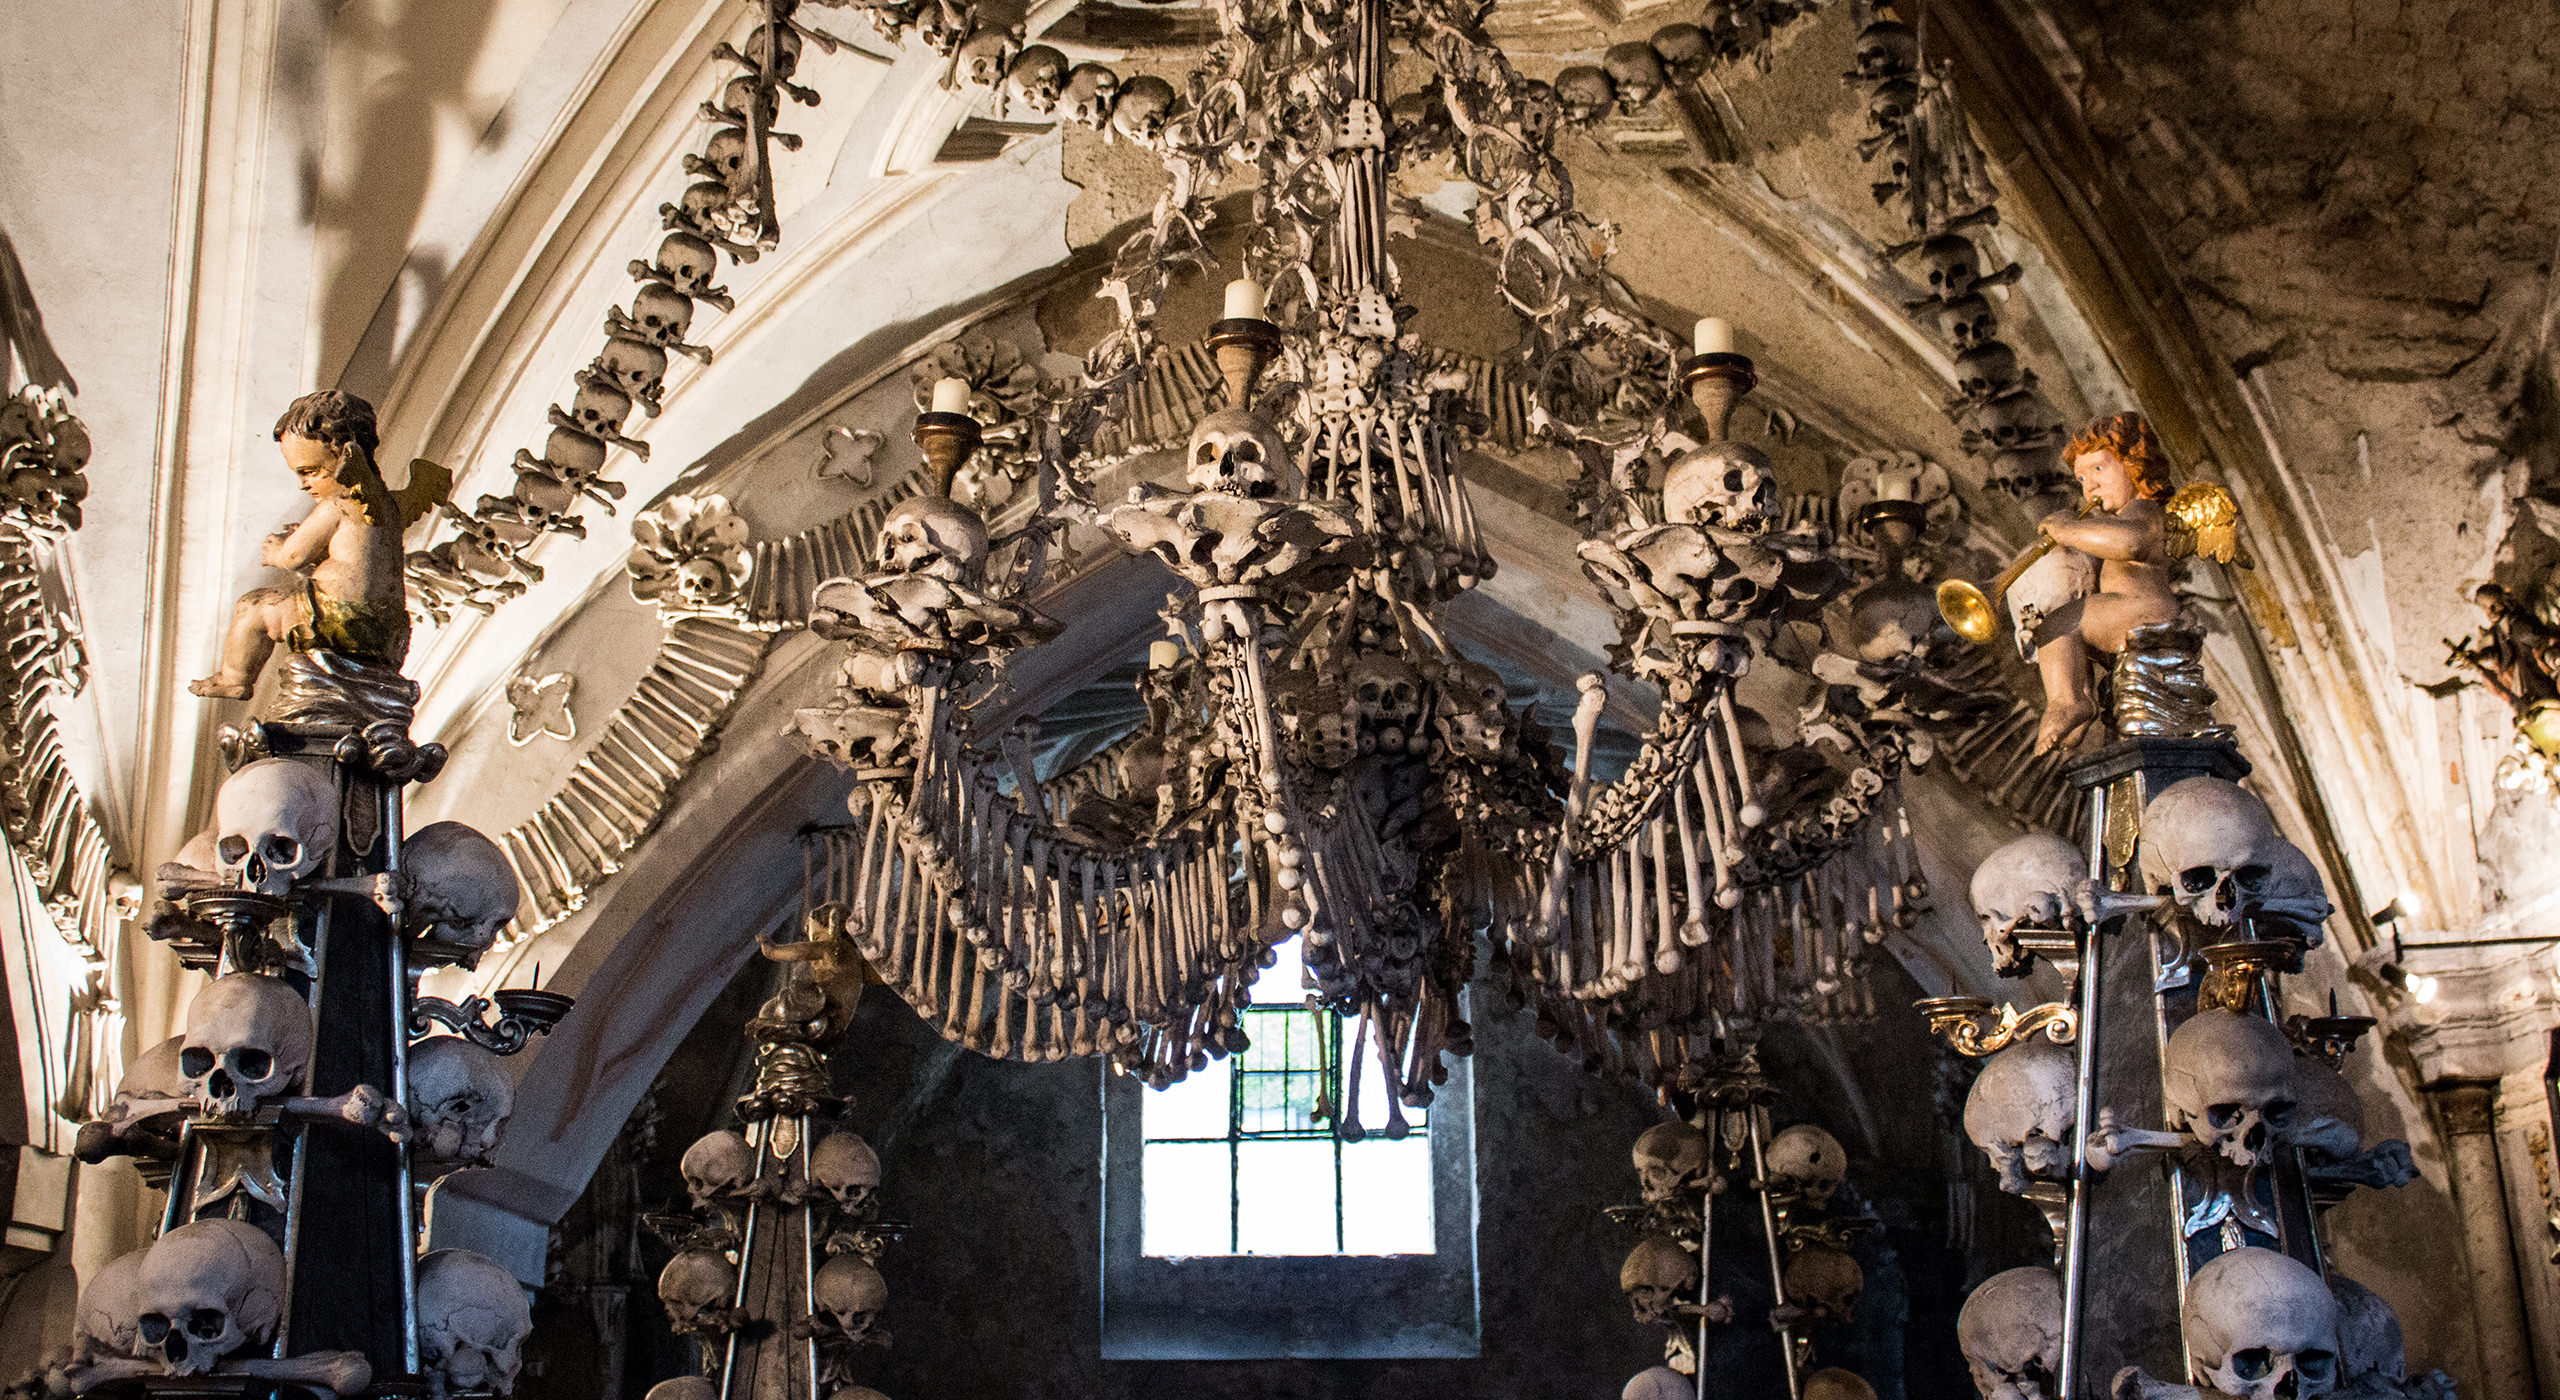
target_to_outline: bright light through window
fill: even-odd
[[[1142,1253],[1153,1258],[1240,1255],[1426,1255],[1435,1252],[1428,1115],[1417,1109],[1400,1110],[1411,1131],[1399,1140],[1384,1135],[1390,1120],[1387,1085],[1373,1046],[1360,1055],[1359,1117],[1367,1137],[1345,1142],[1335,1131],[1345,1096],[1349,1035],[1338,1017],[1305,1009],[1297,941],[1292,938],[1255,986],[1256,1003],[1242,1014],[1252,1046],[1143,1099]]]

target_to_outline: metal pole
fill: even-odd
[[[2078,1055],[2071,1191],[2064,1283],[2062,1352],[2056,1393],[2065,1400],[2076,1400],[2087,1255],[2088,1196],[2091,1183],[2087,1159],[2088,1139],[2095,1117],[2101,974],[2103,948],[2098,924],[2086,929],[2079,967],[2080,1021],[2076,1038]],[[2107,798],[2105,784],[2091,788],[2090,861],[2091,878],[2103,878],[2105,870]]]
[[[1708,1141],[1707,1174],[1701,1185],[1701,1230],[1699,1256],[1700,1276],[1697,1301],[1701,1310],[1696,1322],[1694,1385],[1696,1400],[1707,1400],[1707,1371],[1705,1362],[1708,1336],[1708,1319],[1704,1311],[1711,1299],[1710,1272],[1714,1193],[1721,1136],[1721,1110],[1710,1109],[1706,1114]]]
[[[815,1309],[814,1287],[815,1257],[818,1247],[814,1237],[815,1207],[805,1199],[800,1209],[803,1275],[802,1310],[804,1317]],[[818,1343],[813,1331],[804,1344],[809,1368],[808,1400],[824,1400],[820,1379]],[[800,1175],[805,1188],[808,1181],[812,1131],[810,1120],[804,1115],[800,1120],[798,1151]]]
[[[1772,1292],[1775,1306],[1783,1307],[1787,1304],[1779,1233],[1767,1183],[1760,1110],[1757,1104],[1747,1104],[1740,1111],[1746,1115],[1754,1176],[1759,1188],[1760,1207],[1771,1270]],[[1790,1400],[1803,1400],[1792,1326],[1778,1328]]]
[[[420,1372],[416,1274],[417,1240],[411,1142],[405,1138],[394,1145],[397,1167],[397,1214],[400,1233],[400,1273],[403,1362],[406,1373],[413,1376]],[[395,917],[387,929],[389,948],[390,1004],[393,1010],[390,1094],[395,1103],[406,1105],[408,1084],[408,1019],[411,997],[402,931]],[[395,882],[400,871],[405,804],[402,786],[394,781],[385,791],[386,872]]]
[[[763,1205],[761,1197],[751,1196],[748,1202],[739,1245],[737,1279],[733,1294],[733,1310],[743,1310],[752,1276],[757,1228]],[[731,1393],[738,1348],[738,1331],[733,1327],[726,1333],[720,1380],[720,1400],[743,1400]],[[761,1123],[747,1124],[745,1135],[756,1155],[756,1181],[762,1180],[771,1124],[769,1119]]]

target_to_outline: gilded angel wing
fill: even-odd
[[[2239,514],[2236,502],[2227,489],[2213,482],[2193,482],[2173,493],[2166,507],[2169,529],[2168,542],[2170,558],[2206,557],[2220,563],[2238,562],[2244,567],[2251,567],[2243,552],[2239,535]]]
[[[411,462],[408,483],[393,493],[399,507],[401,528],[405,529],[424,518],[449,497],[454,481],[453,473],[439,464],[420,458]]]

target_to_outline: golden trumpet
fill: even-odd
[[[2048,535],[2040,537],[1993,579],[1987,589],[1965,580],[1953,579],[1941,583],[1936,590],[1936,603],[1941,616],[1962,639],[1976,645],[1988,644],[1996,634],[2006,592],[2027,569],[2057,546],[2055,540]],[[2084,502],[2078,514],[2084,518],[2093,512],[2097,503],[2092,497]]]

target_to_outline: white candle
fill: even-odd
[[[1697,320],[1694,331],[1694,354],[1733,354],[1734,344],[1731,323],[1721,318],[1708,317]]]
[[[1909,501],[1915,498],[1917,473],[1889,467],[1878,471],[1876,479],[1876,495],[1880,501]]]
[[[1167,669],[1177,664],[1180,658],[1180,649],[1177,643],[1170,640],[1159,640],[1152,643],[1149,649],[1149,665],[1151,669]]]
[[[1224,315],[1225,319],[1263,319],[1266,311],[1266,292],[1260,284],[1249,278],[1239,278],[1228,283],[1225,290]]]
[[[964,379],[946,377],[937,381],[933,390],[931,412],[965,414],[969,409],[970,386]]]

